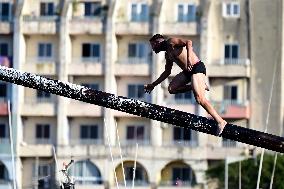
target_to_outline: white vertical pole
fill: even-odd
[[[12,166],[13,182],[13,189],[16,189],[16,177],[15,164],[14,149],[13,133],[12,131],[11,116],[10,101],[9,99],[8,101],[8,113],[9,117],[8,115],[9,123],[10,142],[11,154],[12,162]]]
[[[239,189],[241,189],[241,161],[239,161]]]
[[[226,156],[225,161],[225,189],[228,189],[228,161]]]

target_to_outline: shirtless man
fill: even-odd
[[[181,72],[173,78],[168,87],[169,94],[183,93],[188,91],[193,90],[194,95],[197,102],[199,104],[217,121],[218,125],[217,135],[221,136],[223,130],[227,123],[224,119],[223,120],[210,103],[205,97],[205,90],[209,90],[205,82],[206,73],[206,69],[204,64],[197,56],[193,50],[192,44],[192,40],[185,40],[177,38],[170,38],[166,40],[163,35],[156,34],[149,40],[153,50],[156,54],[162,51],[165,51],[165,60],[166,58],[165,70],[160,76],[157,80],[150,84],[145,85],[144,88],[146,93],[150,93],[154,88],[168,77],[170,76],[172,67],[174,61],[183,71]]]

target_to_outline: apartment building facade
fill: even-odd
[[[152,54],[148,41],[153,34],[160,33],[168,37],[173,36],[192,40],[194,49],[206,65],[210,91],[207,95],[217,110],[228,122],[250,128],[262,130],[267,108],[269,85],[273,69],[263,69],[268,61],[278,60],[273,52],[266,54],[272,45],[276,49],[281,49],[282,29],[282,4],[280,0],[274,2],[238,0],[134,0],[92,0],[72,1],[50,0],[46,1],[30,0],[19,1],[3,0],[0,4],[0,55],[15,68],[25,71],[90,87],[96,89],[153,103],[208,117],[207,113],[196,104],[192,93],[170,95],[167,90],[167,85],[174,76],[181,71],[174,65],[170,78],[157,87],[150,95],[144,93],[143,85],[153,81],[163,72],[165,62],[164,54]],[[230,156],[239,156],[247,153],[247,146],[243,144],[124,113],[57,96],[37,90],[1,83],[1,95],[12,100],[12,122],[16,144],[16,174],[18,188],[53,188],[58,174],[54,159],[53,149],[55,149],[59,167],[72,157],[76,160],[71,170],[77,181],[78,188],[116,188],[115,169],[118,185],[131,187],[134,174],[132,169],[136,166],[134,186],[145,188],[172,188],[176,187],[209,188],[204,173],[212,163]],[[1,154],[0,165],[0,188],[11,187],[12,171],[9,143],[7,100],[3,100],[0,127]],[[283,125],[283,76],[282,50],[279,52],[279,61],[276,82],[279,87],[274,94],[278,102],[272,103],[272,109],[278,110],[271,113],[270,123],[275,125],[271,131],[279,132],[278,125]],[[264,12],[268,13],[270,22],[264,22],[266,16]],[[267,4],[271,5],[268,10],[262,11]],[[264,46],[259,38],[265,41],[268,46]],[[266,35],[272,31],[276,35]],[[121,146],[122,160],[119,146]],[[260,28],[265,25],[265,30]]]

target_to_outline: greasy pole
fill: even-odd
[[[21,71],[11,68],[0,66],[0,80],[31,88],[47,92],[61,96],[108,108],[147,118],[167,123],[185,128],[194,130],[216,136],[217,130],[217,124],[214,120],[177,110],[157,105],[134,99],[127,98],[122,96],[119,96],[101,91],[95,90],[82,86],[58,80],[51,79],[30,73]],[[231,124],[227,124],[222,134],[222,137],[233,140],[282,153],[284,152],[283,142],[284,144],[284,138],[277,136]]]

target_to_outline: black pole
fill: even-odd
[[[113,94],[95,90],[82,86],[63,81],[50,79],[30,73],[20,71],[2,66],[0,66],[0,80],[31,88],[40,90],[62,96],[70,98],[88,103],[105,107],[147,118],[168,123],[185,128],[192,129],[201,132],[213,135],[216,135],[217,128],[217,124],[214,120],[192,114],[169,108],[121,96],[116,96]],[[222,134],[222,137],[233,140],[252,145],[283,153],[284,151],[283,142],[284,144],[284,138],[250,129],[231,124],[227,124]]]

